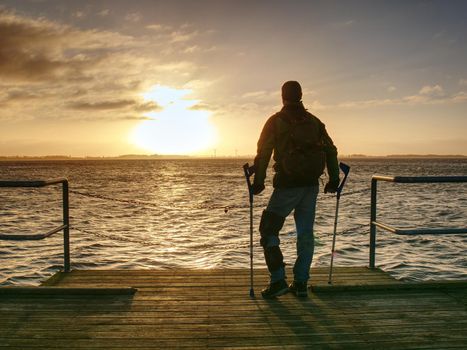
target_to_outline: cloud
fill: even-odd
[[[0,81],[5,82],[17,83],[38,82],[58,84],[59,81],[82,83],[86,81],[114,81],[115,77],[136,75],[145,80],[158,74],[158,79],[163,79],[165,72],[172,71],[172,80],[175,74],[186,74],[198,69],[192,62],[174,60],[172,56],[154,55],[154,52],[161,52],[175,40],[187,44],[189,39],[194,36],[196,32],[186,33],[182,30],[168,33],[163,33],[155,40],[151,37],[142,36],[137,38],[114,32],[98,30],[82,30],[43,19],[35,19],[22,16],[10,11],[0,10]]]
[[[426,85],[419,90],[418,94],[404,97],[402,100],[411,104],[423,104],[437,102],[446,102],[449,98],[447,99],[443,88],[439,85]]]
[[[72,119],[89,122],[100,121],[114,122],[123,121],[136,121],[155,120],[152,118],[144,115],[138,114],[119,114],[111,113],[109,114],[101,114],[97,116],[93,114],[89,114],[78,116]]]
[[[323,104],[319,101],[317,100],[313,100],[312,102],[307,104],[307,107],[312,110],[323,110],[327,109],[327,106]]]
[[[210,81],[206,80],[194,79],[196,80],[191,80],[184,84],[183,87],[185,89],[194,90],[198,91],[199,90],[206,89],[211,86],[215,83],[214,81]]]
[[[153,118],[143,115],[127,115],[125,116],[117,117],[117,118],[113,120],[134,120],[139,121],[150,120],[154,120]]]
[[[91,68],[105,58],[106,54],[101,51],[102,49],[119,48],[124,47],[131,41],[131,37],[123,36],[117,33],[91,30],[87,31],[81,31],[43,19],[35,19],[19,16],[12,12],[0,9],[0,76],[3,80],[7,79],[23,81],[52,81],[69,77],[82,76],[87,69]]]
[[[144,28],[148,29],[158,31],[163,29],[163,26],[160,24],[151,24],[153,25],[148,25]]]
[[[331,23],[330,25],[336,29],[340,30],[341,29],[346,29],[354,25],[355,25],[356,21],[351,19],[349,20],[343,21]]]
[[[45,97],[35,93],[30,92],[28,91],[20,90],[14,89],[16,90],[11,90],[7,92],[6,96],[2,99],[4,103],[5,102],[21,102],[28,101]]]
[[[134,101],[130,100],[119,100],[115,101],[111,101],[93,102],[75,102],[68,105],[69,108],[79,110],[108,110],[125,108],[134,104]]]
[[[175,31],[170,34],[171,39],[171,43],[177,43],[190,41],[200,33],[197,31],[187,32],[179,31]]]
[[[463,91],[461,91],[452,96],[451,101],[454,102],[462,102],[467,101],[467,92]]]
[[[186,70],[190,70],[195,67],[193,63],[185,61],[180,61],[182,62],[172,62],[164,64],[160,64],[153,68],[157,71],[179,72]]]
[[[86,16],[86,14],[82,11],[77,11],[75,12],[71,15],[75,18],[80,19],[84,19]]]
[[[337,107],[350,108],[364,108],[380,106],[389,105],[399,103],[395,102],[398,100],[386,99],[368,99],[370,100],[349,101],[343,102],[338,104]]]
[[[401,105],[413,105],[436,104],[440,104],[461,103],[467,101],[467,92],[461,91],[451,94],[447,94],[441,86],[437,84],[435,85],[428,85],[421,87],[417,94],[410,95],[392,99],[375,99],[355,101],[349,101],[338,104],[337,107],[352,108],[363,108],[380,106]]]
[[[213,112],[216,119],[230,119],[234,116],[250,119],[251,118],[264,118],[270,116],[276,112],[281,109],[281,105],[268,102],[269,103],[265,103],[251,102],[250,101],[243,103],[235,103],[225,104],[221,103],[215,104],[209,103],[208,110]]]
[[[419,92],[419,95],[430,96],[440,96],[444,95],[444,91],[442,87],[439,85],[434,85],[432,86],[428,85],[422,87]]]
[[[218,47],[214,45],[214,46],[207,47],[203,47],[199,45],[191,45],[182,50],[182,52],[186,54],[203,53],[213,52],[218,50]]]
[[[127,14],[124,18],[125,20],[126,21],[136,23],[140,22],[142,18],[142,15],[140,13],[136,12],[132,13]]]
[[[467,79],[460,79],[459,81],[459,85],[462,86],[467,86]]]
[[[105,9],[101,11],[96,14],[100,16],[102,17],[105,17],[109,15],[110,14],[110,10],[109,9]]]
[[[0,75],[5,78],[14,78],[34,80],[57,74],[63,67],[63,63],[58,58],[56,53],[49,53],[49,45],[54,45],[60,41],[60,35],[64,34],[64,28],[55,27],[51,24],[43,20],[31,20],[19,18],[5,11],[0,11]]]
[[[244,98],[254,98],[263,97],[268,93],[264,90],[260,90],[260,91],[247,92],[240,97]]]
[[[160,24],[154,23],[156,24],[151,24],[146,26],[145,28],[150,30],[158,32],[161,31],[171,30],[173,28],[170,26],[168,26]]]
[[[186,48],[185,48],[183,52],[186,53],[193,53],[198,52],[200,51],[200,47],[197,45],[192,45],[194,46],[190,46]]]
[[[270,104],[271,100],[280,101],[280,91],[278,90],[269,91],[263,90],[256,90],[258,91],[253,91],[247,92],[241,95],[241,98],[244,99],[253,101],[258,102],[267,102]]]
[[[199,111],[197,110],[204,111],[213,111],[215,110],[214,106],[204,103],[197,103],[189,108],[189,110],[190,110]]]
[[[147,112],[159,110],[162,108],[152,101],[145,102],[141,102],[133,100],[127,99],[122,100],[103,101],[95,102],[74,102],[68,104],[68,108],[84,111],[98,111],[113,110],[120,109],[131,108],[139,112]]]

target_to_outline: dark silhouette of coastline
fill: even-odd
[[[215,157],[211,156],[170,155],[162,155],[126,154],[128,155],[110,156],[87,156],[83,157],[60,155],[30,156],[0,156],[0,161],[20,161],[51,160],[55,161],[64,160],[141,160],[164,159],[248,159],[253,158],[253,155],[223,156],[219,156]],[[467,158],[467,155],[448,155],[426,154],[402,154],[380,155],[351,154],[347,155],[342,155],[338,158],[345,159],[421,159],[462,159]]]
[[[417,159],[422,158],[432,159],[441,158],[450,158],[454,159],[463,158],[467,158],[467,155],[449,155],[427,154],[397,154],[385,155],[381,156],[379,155],[375,156],[360,154],[352,154],[348,155],[344,155],[339,158],[370,158],[368,159],[374,158],[405,159],[409,159],[413,158]]]
[[[191,156],[185,155],[150,155],[128,154],[130,155],[110,156],[87,156],[83,157],[60,155],[32,156],[0,156],[0,161],[17,160],[25,161],[30,160],[135,160],[142,159],[140,160],[149,159],[183,159],[192,158]]]

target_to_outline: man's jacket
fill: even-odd
[[[286,151],[287,147],[288,130],[290,126],[286,119],[303,118],[304,112],[317,120],[321,136],[321,141],[326,158],[326,165],[330,182],[339,182],[339,173],[337,157],[337,150],[332,140],[326,131],[325,126],[321,121],[306,110],[301,102],[296,104],[286,104],[279,113],[275,114],[268,119],[262,130],[257,146],[257,154],[254,161],[255,167],[255,177],[254,182],[257,184],[263,184],[266,177],[266,173],[271,156],[273,152],[275,164],[274,168],[276,172],[273,181],[273,186],[277,188],[300,187],[305,186],[318,185],[318,178],[312,178],[299,182],[292,180],[282,172],[280,166],[276,166]]]

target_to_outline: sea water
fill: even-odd
[[[199,159],[20,161],[0,162],[0,180],[28,180],[67,177],[70,183],[71,260],[73,269],[249,268],[249,212],[248,193],[242,167],[248,159]],[[375,174],[392,176],[467,175],[467,159],[435,159],[351,158],[344,161],[352,168],[339,205],[335,265],[368,266],[371,176]],[[433,235],[399,236],[377,229],[376,265],[397,278],[409,280],[439,280],[467,278],[467,235]],[[467,184],[408,184],[378,183],[378,220],[402,228],[461,228],[467,226]],[[0,234],[29,234],[44,233],[60,225],[62,218],[61,185],[42,188],[0,188]],[[63,236],[60,232],[42,241],[0,241],[0,285],[36,285],[63,267]],[[329,266],[336,197],[322,192],[321,186],[315,224],[315,253],[312,266]],[[270,168],[264,193],[254,198],[254,265],[258,268],[265,268],[257,229],[262,212],[272,191]],[[280,236],[285,261],[290,267],[295,259],[296,233],[292,214],[286,221]]]

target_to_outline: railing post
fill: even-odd
[[[68,181],[64,179],[63,184],[63,208],[64,240],[64,272],[70,272],[70,247],[69,230],[70,226],[69,219],[69,196]]]
[[[373,223],[376,221],[377,209],[377,180],[372,178],[371,185],[371,202],[370,225],[370,238],[369,261],[369,268],[375,268],[375,264],[376,242],[376,225]]]

